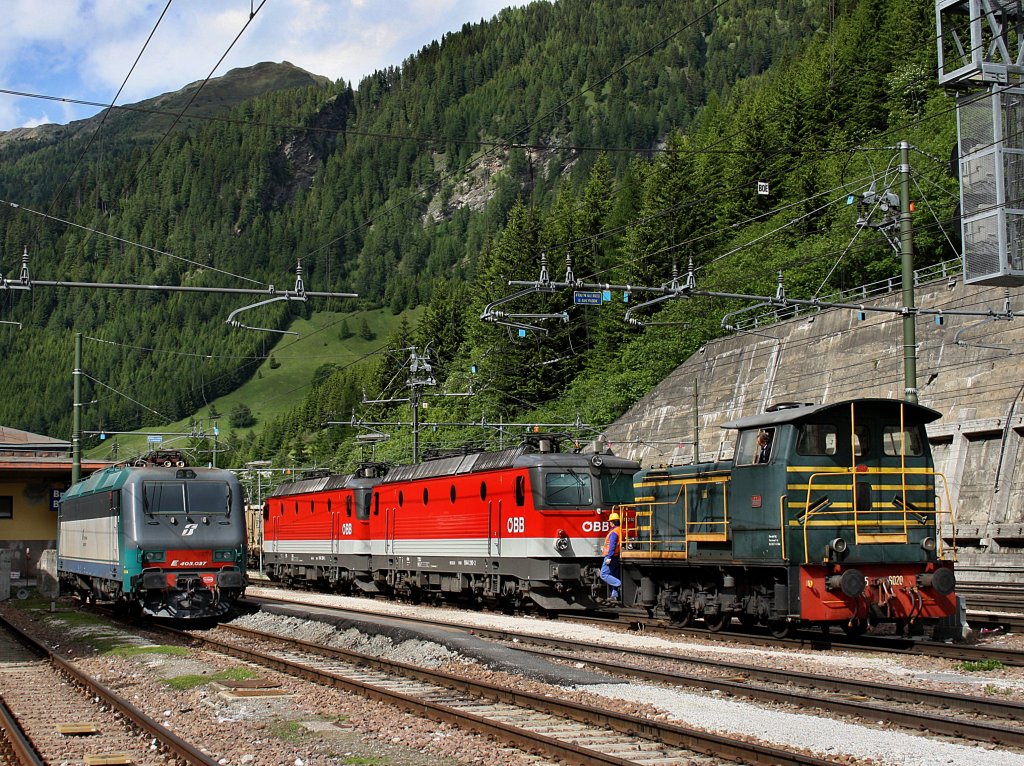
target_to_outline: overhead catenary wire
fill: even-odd
[[[142,46],[134,61],[117,92],[108,107],[103,111],[99,124],[92,132],[86,144],[83,148],[74,166],[51,199],[48,212],[53,213],[57,202],[80,166],[89,150],[93,144],[101,134],[107,119],[117,101],[127,84],[144,53],[172,4],[173,0],[168,0],[164,8]]]

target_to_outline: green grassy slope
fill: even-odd
[[[387,309],[349,313],[315,312],[309,320],[296,319],[289,328],[300,336],[285,335],[279,338],[254,376],[238,389],[211,402],[220,416],[218,422],[220,434],[224,437],[230,431],[229,414],[238,403],[245,403],[251,410],[257,421],[251,429],[258,433],[267,422],[287,412],[307,395],[315,370],[328,362],[342,367],[357,362],[378,351],[404,318],[414,328],[424,310],[422,306],[395,316]],[[190,423],[194,421],[212,439],[212,424],[207,406],[186,419],[117,436],[118,449],[116,458],[111,457],[114,438],[110,437],[85,453],[92,460],[126,459],[147,450],[147,432],[177,433],[182,436],[164,436],[160,449],[180,449],[189,446]],[[363,317],[376,338],[365,341],[358,333]],[[342,341],[339,335],[342,320],[347,321],[350,330],[357,334]],[[280,366],[271,367],[271,358]]]

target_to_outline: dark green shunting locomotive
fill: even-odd
[[[952,521],[944,477],[936,473],[924,427],[941,415],[923,406],[889,399],[859,399],[824,405],[786,405],[724,425],[737,431],[733,458],[709,463],[646,469],[635,476],[636,506],[624,522],[622,558],[626,601],[683,624],[700,617],[711,629],[720,629],[737,617],[744,625],[765,624],[779,637],[802,625],[837,625],[854,634],[879,621],[903,625],[947,617],[955,611],[953,551],[943,549],[938,525],[951,532]]]

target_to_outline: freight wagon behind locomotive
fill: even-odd
[[[935,470],[924,426],[941,415],[920,405],[885,399],[860,399],[825,405],[789,405],[724,425],[738,432],[733,459],[693,465],[646,469],[635,477],[636,511],[627,515],[623,530],[624,594],[627,602],[683,624],[700,617],[714,631],[737,619],[744,624],[764,623],[780,638],[801,626],[838,626],[857,634],[873,624],[888,622],[900,626],[947,617],[955,611],[952,551],[942,549],[938,518],[951,506],[937,502],[946,482]]]
[[[611,512],[632,501],[632,479],[640,464],[614,455],[559,452],[559,435],[537,435],[516,447],[496,452],[461,453],[390,469],[386,475],[322,477],[279,487],[267,501],[264,519],[264,563],[270,579],[414,600],[451,601],[508,608],[531,605],[551,610],[592,608],[608,591],[598,577],[602,544]]]
[[[179,467],[164,468],[146,465],[110,467],[72,486],[61,498],[58,526],[58,573],[62,590],[92,601],[109,601],[132,613],[182,619],[218,619],[228,615],[246,586],[244,493],[235,475],[225,470]]]

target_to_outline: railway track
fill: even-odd
[[[593,616],[559,615],[558,620],[606,627],[613,626],[621,628],[640,627],[647,631],[668,637],[691,636],[714,641],[810,651],[837,649],[876,653],[884,655],[918,655],[962,661],[997,661],[1007,666],[1024,667],[1024,651],[1009,649],[988,645],[950,644],[942,642],[871,636],[848,638],[810,634],[789,639],[779,639],[771,636],[748,632],[716,631],[692,627],[676,628],[654,621],[642,621],[638,618],[623,617],[603,618]],[[303,603],[284,596],[261,595],[247,595],[245,601],[256,604],[262,602]],[[405,620],[458,628],[467,627],[462,622],[403,617]],[[346,611],[362,611],[372,615],[373,611],[347,607]]]
[[[899,655],[922,656],[972,662],[997,661],[1004,665],[1018,667],[1024,666],[1024,651],[982,644],[951,643],[880,636],[863,636],[856,638],[846,638],[834,636],[816,636],[810,633],[790,639],[781,639],[759,634],[726,630],[718,631],[690,627],[683,629],[669,628],[659,625],[652,627],[663,635],[689,635],[713,641],[800,650],[821,651],[835,649],[889,655]],[[593,618],[578,618],[570,616],[561,618],[594,622]],[[645,624],[644,629],[651,632],[652,626]],[[612,624],[621,624],[621,620],[613,620]]]
[[[810,708],[871,721],[883,720],[896,725],[953,737],[994,743],[1003,747],[1024,748],[1024,704],[1013,701],[841,678],[817,674],[753,666],[718,658],[711,660],[682,656],[674,653],[616,647],[598,653],[590,643],[487,628],[462,626],[462,630],[483,638],[514,644],[515,648],[552,660],[570,663],[581,663],[623,677],[651,681],[672,686],[709,690],[759,701],[786,704],[805,709]],[[460,626],[450,622],[418,618],[388,616],[389,620],[455,628]],[[671,663],[671,670],[644,668],[650,662]],[[692,667],[698,672],[685,672]]]
[[[140,766],[163,765],[169,761],[204,766],[216,766],[217,762],[189,743],[178,737],[123,698],[43,646],[0,617],[0,692],[5,708],[0,719],[13,763],[24,764],[49,763],[132,763]]]
[[[998,626],[1010,632],[1024,631],[1024,586],[1001,583],[982,583],[975,582],[958,585],[958,592],[966,601],[969,622],[974,626],[980,628]]]
[[[614,712],[558,698],[533,693],[358,653],[294,639],[290,636],[225,625],[208,634],[190,636],[204,647],[295,676],[394,704],[431,719],[454,723],[563,762],[588,766],[641,764],[714,763],[721,759],[753,764],[823,766],[834,762],[802,753],[726,737],[663,722]],[[258,641],[264,648],[253,648]]]

